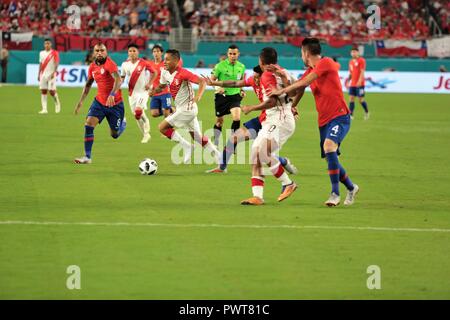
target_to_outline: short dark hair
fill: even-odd
[[[266,47],[261,50],[260,56],[261,60],[264,65],[272,64],[276,64],[278,61],[277,51],[274,48],[270,47]]]
[[[166,54],[170,54],[175,57],[179,60],[180,58],[180,54],[178,50],[174,49],[170,49],[166,51]]]
[[[239,50],[238,46],[234,44],[232,44],[227,48],[230,49],[235,49]]]
[[[253,70],[255,73],[262,74],[263,72],[260,66],[258,65],[254,67]]]
[[[138,46],[136,45],[138,44],[132,43],[131,42],[128,46],[128,49],[133,48],[135,48],[139,50]]]
[[[51,42],[52,43],[53,42],[52,39],[48,38],[46,38],[45,37],[44,42]]]
[[[163,47],[157,44],[152,47],[152,53],[153,51],[153,50],[158,49],[162,52],[164,52],[164,51]]]
[[[353,46],[351,50],[352,51],[358,51],[359,53],[359,48],[357,46]]]
[[[302,42],[302,48],[303,48],[311,54],[314,55],[320,55],[321,53],[321,47],[319,39],[315,38],[307,37]]]

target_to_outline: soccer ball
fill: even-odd
[[[152,175],[156,174],[158,167],[158,165],[156,161],[152,159],[146,158],[139,164],[139,169],[142,175]]]

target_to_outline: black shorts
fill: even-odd
[[[230,109],[237,107],[240,107],[240,103],[243,97],[239,94],[231,95],[227,96],[220,94],[215,94],[215,112],[217,117],[221,117],[225,115],[230,114]]]

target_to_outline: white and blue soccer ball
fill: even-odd
[[[145,159],[141,161],[139,165],[139,169],[142,175],[152,175],[156,174],[158,167],[158,165],[156,161],[152,159],[148,158],[145,158]]]

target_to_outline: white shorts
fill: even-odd
[[[145,110],[147,110],[147,103],[149,98],[148,94],[143,93],[136,94],[138,93],[133,93],[132,96],[129,96],[129,104],[132,111],[134,111],[136,107],[139,107]]]
[[[181,129],[188,129],[189,131],[193,131],[198,133],[201,132],[199,123],[197,117],[198,110],[195,107],[194,110],[186,111],[178,109],[172,114],[168,116],[165,120],[173,127]]]
[[[293,116],[288,116],[283,120],[275,120],[267,119],[263,122],[262,127],[253,143],[252,148],[253,149],[259,148],[265,140],[270,140],[276,144],[272,149],[272,152],[274,152],[282,147],[293,134],[295,131],[295,120]]]
[[[40,80],[39,85],[40,90],[48,90],[55,91],[56,89],[56,78],[55,76],[52,80],[50,77],[41,76]]]

